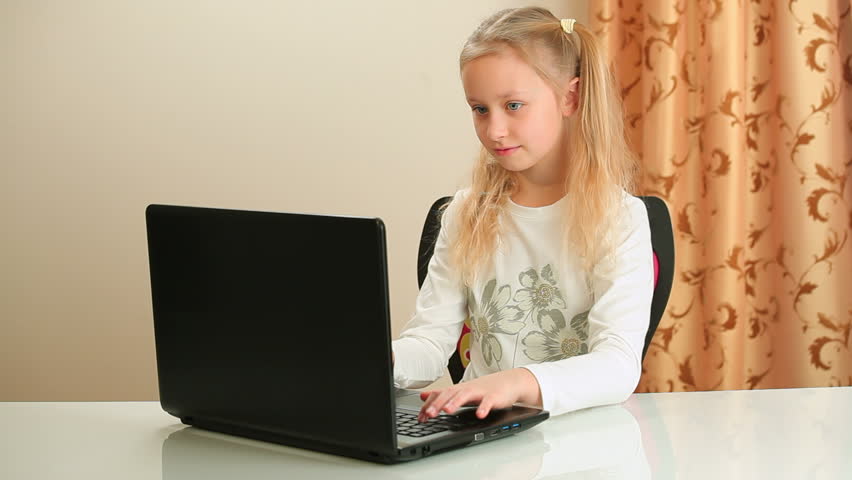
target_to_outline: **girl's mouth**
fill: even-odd
[[[497,149],[495,150],[495,154],[501,156],[506,156],[510,155],[516,151],[519,147],[520,146],[515,146],[517,147],[513,147],[502,149]]]

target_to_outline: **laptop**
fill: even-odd
[[[146,210],[147,233],[160,401],[163,409],[186,424],[208,430],[381,463],[392,463],[416,459],[449,449],[478,444],[523,431],[549,418],[545,410],[520,405],[494,411],[484,419],[476,419],[472,407],[422,424],[413,420],[422,404],[416,391],[394,389],[385,229],[380,218],[264,212],[150,204]]]

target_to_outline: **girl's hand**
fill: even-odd
[[[506,408],[516,403],[541,406],[542,402],[539,385],[534,375],[528,370],[524,368],[515,369],[499,372],[465,382],[440,390],[421,392],[421,399],[425,402],[421,409],[418,420],[424,422],[439,415],[441,411],[451,414],[455,413],[460,407],[468,405],[479,405],[476,412],[477,418],[485,418],[493,408]]]

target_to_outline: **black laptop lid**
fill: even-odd
[[[161,402],[165,410],[178,417],[190,417],[260,429],[292,437],[387,452],[394,444],[389,319],[385,234],[381,219],[256,212],[156,205],[150,205],[146,211],[157,362]]]

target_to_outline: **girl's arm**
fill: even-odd
[[[452,225],[457,203],[454,199],[444,212],[441,219],[441,229],[428,268],[428,272],[417,298],[414,315],[405,327],[398,340],[392,342],[394,358],[394,383],[399,388],[420,388],[432,383],[444,374],[448,360],[455,349],[467,311],[467,304],[463,288],[455,273],[449,266],[450,257],[448,238],[452,231]]]

